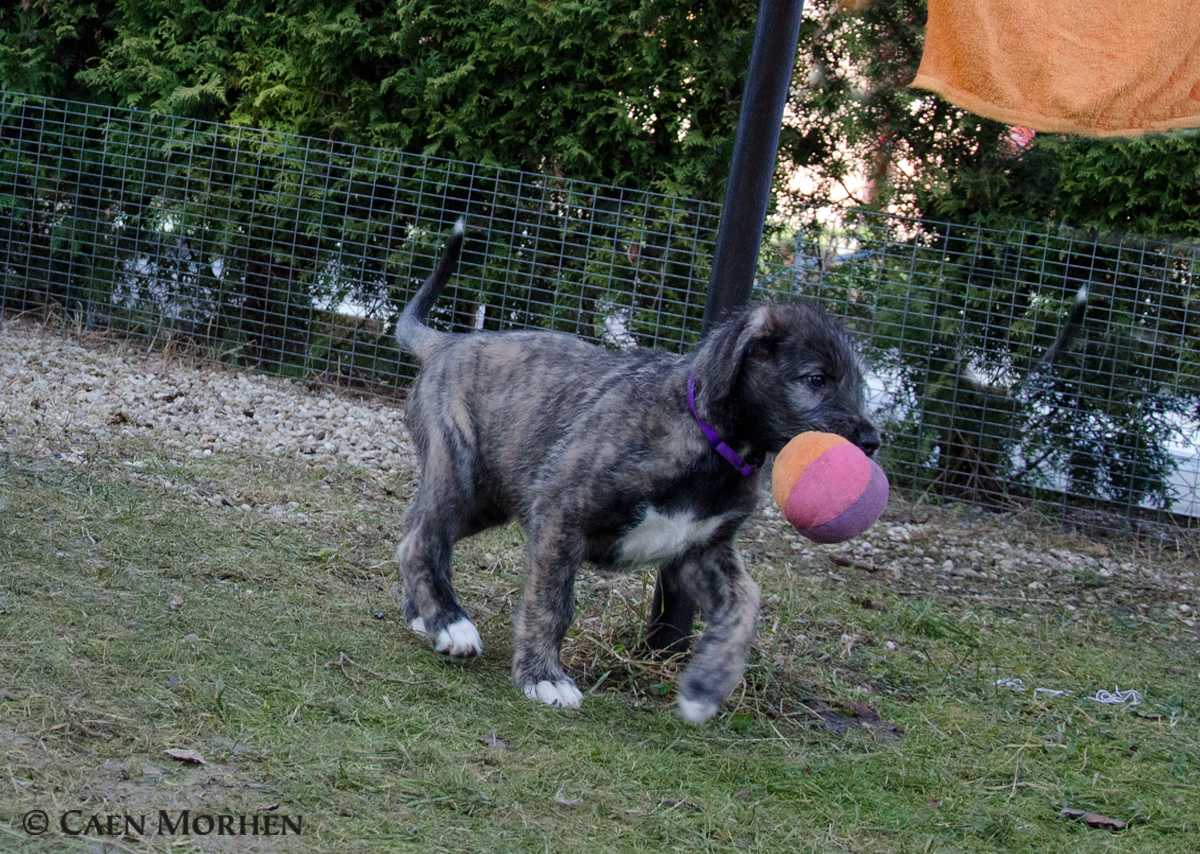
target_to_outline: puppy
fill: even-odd
[[[483,652],[479,632],[455,597],[451,581],[451,551],[456,540],[517,518],[528,535],[528,572],[515,629],[512,681],[530,698],[556,707],[579,707],[583,696],[559,663],[561,645],[574,613],[573,584],[581,562],[619,569],[663,561],[663,581],[685,604],[663,622],[678,632],[690,633],[692,601],[699,603],[706,625],[678,687],[678,712],[690,722],[711,718],[739,681],[754,637],[760,590],[744,569],[734,537],[757,503],[757,466],[799,432],[816,430],[839,433],[871,454],[879,445],[878,433],[863,413],[862,368],[852,340],[833,319],[813,307],[783,304],[754,306],[713,330],[694,353],[682,355],[646,350],[612,352],[563,334],[538,331],[444,333],[423,322],[456,266],[465,229],[459,220],[442,260],[397,321],[398,343],[422,365],[408,398],[406,416],[422,469],[420,493],[406,514],[397,557],[401,568],[405,621],[444,655],[469,658]]]

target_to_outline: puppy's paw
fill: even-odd
[[[438,632],[435,643],[435,652],[453,657],[474,657],[482,655],[483,651],[482,641],[477,629],[470,619],[463,617]],[[411,625],[414,631],[418,631],[415,623],[421,620],[417,618]],[[424,633],[424,627],[422,622],[420,634]]]
[[[689,699],[680,695],[678,699],[678,714],[685,720],[691,723],[698,724],[703,723],[716,714],[720,705],[709,700],[697,699]]]
[[[412,631],[420,637],[426,637],[427,635],[425,628],[424,621],[422,617],[417,617],[409,621],[409,626]]]
[[[583,696],[572,680],[568,679],[554,681],[544,680],[532,685],[523,686],[524,693],[528,698],[554,707],[567,708],[577,708],[581,706]]]

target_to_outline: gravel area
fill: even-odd
[[[354,465],[379,478],[411,469],[411,452],[400,409],[377,400],[357,400],[325,390],[312,391],[300,382],[171,357],[101,341],[91,342],[34,327],[9,323],[0,332],[0,428],[12,450],[33,457],[51,456],[68,463],[84,463],[98,440],[114,435],[151,436],[163,445],[197,457],[228,450],[303,457],[316,465]]]
[[[774,505],[763,505],[760,520],[749,526],[764,541],[781,531],[793,554],[811,564],[827,560],[826,576],[833,582],[852,587],[866,577],[882,583],[893,593],[916,596],[929,594],[1002,603],[1017,609],[1064,609],[1068,614],[1098,607],[1145,610],[1147,600],[1169,600],[1187,629],[1196,629],[1195,610],[1197,567],[1196,561],[1163,561],[1159,555],[1142,553],[1117,543],[1108,544],[1050,529],[1030,526],[1024,520],[974,513],[968,508],[935,509],[893,502],[884,517],[860,537],[831,547],[813,544],[790,530]],[[754,557],[754,543],[744,543],[744,548]]]
[[[402,423],[402,409],[382,399],[340,396],[328,389],[311,389],[304,383],[159,354],[11,322],[0,331],[0,442],[15,456],[85,465],[105,437],[139,436],[195,457],[234,451],[255,455],[287,455],[320,467],[354,466],[383,486],[412,469],[411,444]],[[964,508],[948,511],[893,502],[887,514],[863,536],[836,546],[815,546],[787,527],[777,510],[767,502],[743,535],[743,546],[750,561],[793,554],[841,585],[868,577],[885,582],[891,591],[904,595],[936,594],[1013,603],[1013,608],[1054,606],[1069,611],[1112,606],[1142,613],[1151,599],[1169,607],[1187,633],[1196,635],[1197,563],[1194,556],[1171,559],[1164,549],[1146,551],[1118,536],[1106,540],[1062,532],[1015,517],[998,517]],[[207,497],[214,503],[231,503],[218,495]],[[270,508],[276,516],[289,508]]]

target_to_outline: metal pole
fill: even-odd
[[[796,55],[804,0],[761,0],[755,37],[743,96],[702,326],[702,334],[748,302],[751,292],[774,173],[781,128]],[[652,649],[678,651],[688,647],[697,603],[680,583],[681,561],[668,561],[661,566],[654,594],[647,644]]]
[[[753,283],[774,172],[782,122],[795,61],[804,0],[761,0],[754,43],[741,106],[721,220],[719,227],[701,334],[748,302]]]

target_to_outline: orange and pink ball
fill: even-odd
[[[793,438],[777,455],[772,474],[772,489],[775,501],[788,521],[804,536],[818,543],[836,543],[858,536],[879,518],[888,503],[889,485],[883,470],[859,448],[841,436],[818,432],[805,432]]]

